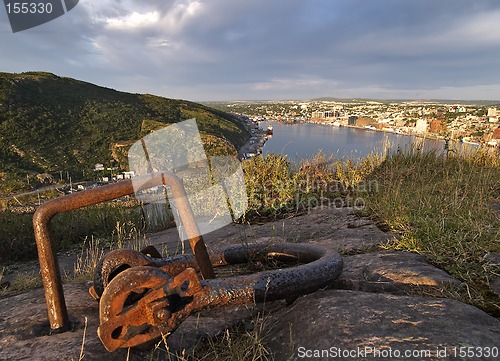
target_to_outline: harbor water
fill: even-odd
[[[313,156],[320,151],[327,155],[332,155],[339,157],[362,158],[373,152],[388,152],[407,151],[412,148],[424,151],[433,150],[442,153],[445,149],[445,140],[430,139],[394,133],[347,127],[338,127],[330,125],[314,124],[310,123],[290,124],[275,122],[260,122],[260,128],[266,129],[269,125],[273,127],[273,135],[265,144],[262,150],[263,156],[270,153],[283,154],[288,156],[290,160],[296,162]],[[449,142],[449,148],[457,152],[476,148],[477,146],[461,143],[457,141]]]

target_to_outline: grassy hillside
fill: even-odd
[[[74,180],[89,174],[95,163],[110,164],[112,159],[114,164],[126,169],[124,153],[132,143],[147,132],[166,124],[196,117],[204,142],[208,145],[207,150],[211,154],[232,153],[241,145],[247,135],[244,127],[231,115],[196,103],[147,95],[125,93],[69,78],[59,77],[51,73],[30,72],[20,74],[0,73],[0,195],[19,190],[27,185],[27,176],[42,173],[60,174],[69,172]]]

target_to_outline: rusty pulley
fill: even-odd
[[[98,335],[108,351],[113,351],[121,347],[132,347],[144,344],[168,334],[180,324],[191,312],[202,308],[203,289],[194,269],[188,268],[173,278],[158,268],[140,266],[133,269],[129,269],[120,274],[106,289],[100,302],[100,325],[98,329]]]
[[[342,259],[337,252],[306,244],[276,244],[274,245],[258,245],[234,247],[211,253],[210,259],[214,268],[226,265],[244,264],[250,262],[266,262],[271,260],[292,261],[295,266],[238,276],[202,280],[198,274],[198,266],[193,255],[185,255],[169,258],[160,258],[150,257],[136,251],[124,250],[113,251],[106,255],[96,270],[93,289],[100,300],[100,319],[99,336],[107,350],[113,351],[118,348],[138,346],[155,340],[172,332],[192,313],[213,308],[292,298],[314,291],[327,285],[339,275],[342,269]]]

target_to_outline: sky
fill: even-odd
[[[5,8],[0,8],[0,72],[46,71],[122,91],[153,94],[196,101],[263,100],[302,100],[324,97],[348,98],[500,100],[500,1],[495,0],[161,0],[81,0],[76,7],[59,18],[34,28],[12,34]]]

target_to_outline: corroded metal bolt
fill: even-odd
[[[157,319],[161,321],[165,321],[169,319],[171,317],[171,313],[167,310],[165,309],[161,309],[157,311],[156,315]]]

